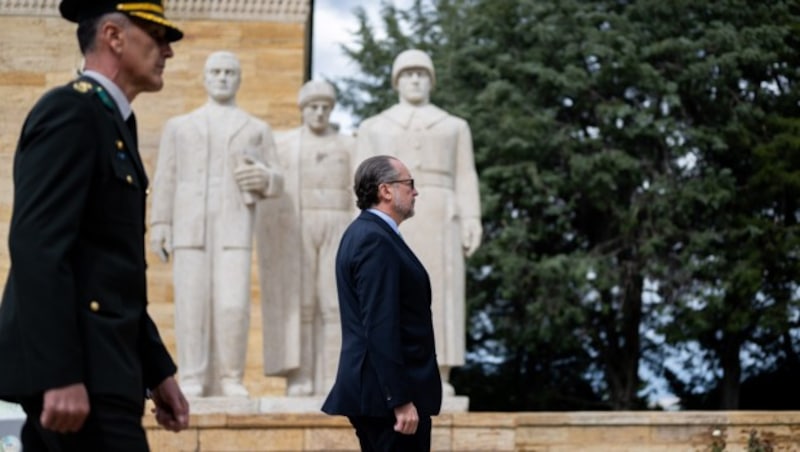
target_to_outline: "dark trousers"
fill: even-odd
[[[90,401],[90,412],[82,428],[78,432],[63,434],[44,429],[40,422],[42,407],[42,397],[20,401],[27,418],[20,433],[24,452],[68,452],[91,451],[150,452],[142,422],[143,409],[141,405],[126,400],[91,396]]]
[[[394,417],[379,418],[375,417],[348,417],[356,432],[362,452],[429,452],[431,448],[431,437],[432,425],[430,416],[420,416],[419,423],[416,433],[412,435],[405,435],[394,431],[393,427],[395,423]]]

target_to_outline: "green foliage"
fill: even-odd
[[[383,37],[379,38],[362,10],[356,44],[344,50],[361,68],[360,76],[339,81],[343,104],[363,119],[397,102],[389,80],[393,56],[412,46],[429,52],[436,66],[436,87],[431,101],[470,122],[480,178],[485,235],[483,247],[469,261],[470,363],[452,375],[454,384],[472,397],[472,409],[634,409],[646,406],[639,370],[645,365],[662,375],[685,400],[698,400],[697,393],[710,395],[700,408],[736,408],[740,382],[771,369],[741,361],[744,348],[769,363],[795,358],[797,348],[800,192],[800,148],[798,7],[790,1],[722,0],[717,2],[628,0],[418,0],[406,11],[382,4]],[[684,350],[696,357],[680,370],[664,366],[668,354]]]

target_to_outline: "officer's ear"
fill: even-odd
[[[97,36],[98,44],[108,48],[114,55],[121,55],[124,46],[126,24],[124,23],[118,18],[112,16],[104,19],[102,21],[98,26],[98,32]]]

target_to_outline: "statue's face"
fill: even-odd
[[[407,102],[416,105],[428,103],[432,84],[430,75],[426,69],[420,68],[409,68],[401,71],[398,75],[397,84],[397,88],[401,98]]]
[[[239,61],[235,58],[224,54],[222,55],[213,55],[207,60],[204,73],[204,82],[206,90],[210,97],[219,102],[226,102],[232,100],[235,96],[241,81],[241,71]]]
[[[313,100],[307,103],[302,109],[302,113],[303,123],[307,125],[312,131],[319,134],[327,130],[329,123],[330,115],[333,107],[332,102],[322,99],[318,100]]]

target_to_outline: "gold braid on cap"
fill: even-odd
[[[164,11],[163,6],[151,3],[145,3],[118,3],[115,8],[119,11],[130,13],[142,12],[147,11],[163,15]]]
[[[161,16],[159,16],[145,12],[132,11],[126,13],[132,16],[138,17],[157,24],[172,28],[174,25],[165,19]]]

